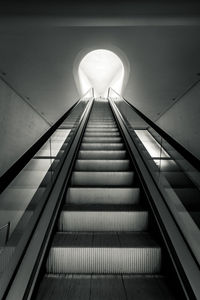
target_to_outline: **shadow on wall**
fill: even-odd
[[[123,94],[124,89],[126,86],[128,81],[130,70],[130,66],[127,58],[125,54],[119,49],[113,46],[108,49],[84,49],[78,53],[74,63],[73,73],[77,88],[81,97],[88,90],[93,87],[95,91],[95,97],[101,96],[106,97],[108,93],[108,88],[111,87],[115,90],[120,94]]]

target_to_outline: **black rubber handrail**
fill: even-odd
[[[41,247],[45,246],[43,243],[50,225],[52,218],[55,218],[55,209],[61,204],[63,197],[60,195],[64,193],[65,189],[64,185],[68,184],[69,174],[76,156],[78,147],[80,143],[83,133],[83,129],[86,126],[93,103],[93,97],[90,98],[80,117],[77,125],[69,141],[57,167],[55,170],[53,181],[48,184],[44,192],[40,198],[40,201],[37,201],[38,205],[35,207],[34,212],[29,221],[17,245],[13,234],[13,241],[11,236],[7,245],[7,249],[9,249],[9,245],[15,245],[15,249],[14,254],[10,260],[0,278],[0,299],[7,299],[7,293],[14,293],[14,297],[8,299],[30,299],[25,297],[21,297],[20,293],[24,292],[24,288],[28,288],[34,267],[38,259],[38,255],[40,255]],[[28,264],[24,263],[28,255],[31,255],[28,259]],[[26,272],[30,275],[24,277],[24,272]],[[43,223],[39,230],[38,228],[39,224]],[[23,280],[18,280],[22,274]],[[29,247],[31,248],[30,252],[27,254]],[[41,216],[45,213],[45,217]],[[34,243],[33,248],[31,245]]]
[[[177,273],[179,279],[185,295],[185,299],[200,299],[200,291],[199,278],[200,274],[199,265],[191,247],[190,244],[184,234],[182,228],[172,212],[169,203],[165,187],[158,183],[155,173],[149,169],[141,152],[137,147],[133,137],[132,132],[116,104],[114,100],[110,97],[109,102],[116,121],[133,163],[136,168],[138,176],[139,176],[141,185],[142,185],[152,212],[154,216],[164,243],[173,263],[175,272]]]
[[[43,135],[17,160],[0,178],[0,193],[2,193],[7,187],[11,182],[20,172],[25,166],[40,149],[43,145],[51,136],[58,128],[62,123],[70,114],[83,98],[91,89],[89,89],[69,110]]]
[[[132,110],[133,110],[150,126],[163,138],[181,154],[193,167],[199,171],[200,171],[200,160],[189,151],[183,146],[178,142],[162,129],[152,121],[145,115],[122,96],[115,91],[111,88],[109,88],[108,97],[109,97],[110,90],[112,90],[122,99],[130,106]]]

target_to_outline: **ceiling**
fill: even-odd
[[[62,6],[33,6],[28,7],[24,5],[11,7],[5,5],[1,11],[0,32],[0,71],[3,78],[24,97],[28,97],[28,101],[51,122],[55,122],[79,97],[73,75],[74,63],[78,54],[85,49],[89,51],[102,48],[110,50],[118,47],[126,56],[130,65],[130,74],[128,83],[123,95],[139,109],[148,115],[151,119],[155,120],[180,98],[178,97],[200,77],[196,74],[200,73],[200,30],[199,7],[187,4],[172,6],[169,1],[168,6],[151,6],[147,5],[142,8],[136,0],[135,6],[130,6],[129,1],[125,1],[126,5],[108,5],[103,2],[96,11],[89,1],[82,1],[80,5],[76,2],[77,6],[71,5],[63,13]],[[83,10],[83,3],[87,3]]]

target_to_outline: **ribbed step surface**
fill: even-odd
[[[111,207],[107,205],[103,207],[102,206],[92,207],[74,207],[73,205],[70,210],[66,205],[60,215],[58,226],[58,231],[146,231],[148,227],[148,211],[141,210],[136,207],[128,207],[124,206],[123,208]]]
[[[85,132],[84,137],[109,137],[107,136],[112,137],[117,137],[115,136],[119,137],[120,136],[119,132],[105,132],[101,131],[103,132]]]
[[[75,164],[75,170],[78,171],[126,171],[131,169],[131,164],[129,160],[77,160]]]
[[[140,196],[140,189],[138,188],[104,188],[106,187],[100,188],[91,188],[87,187],[83,188],[76,188],[72,187],[68,189],[66,197],[66,203],[79,204],[125,204],[123,205],[132,204],[136,204],[139,202]]]
[[[114,150],[116,151],[110,150],[81,150],[78,155],[78,159],[116,159],[126,159],[127,157],[127,152],[124,150]]]
[[[118,132],[119,131],[117,127],[115,128],[108,128],[104,127],[103,129],[98,127],[99,128],[90,128],[88,126],[85,132],[85,133],[92,132]]]
[[[102,128],[100,129],[107,128],[116,128],[118,127],[114,124],[103,124],[103,122],[101,123],[97,124],[99,123],[88,124],[87,129],[92,128]]]
[[[103,143],[113,143],[120,142],[118,143],[122,142],[122,141],[121,137],[84,137],[83,140],[83,142],[96,143],[102,142]]]
[[[82,143],[81,147],[79,148],[82,150],[124,150],[125,148],[123,143]]]
[[[74,186],[129,186],[133,184],[134,178],[134,172],[105,172],[91,172],[77,171],[72,173],[71,181],[71,185]]]
[[[157,243],[146,233],[76,233],[58,233],[55,236],[49,255],[47,262],[46,267],[48,273],[128,273],[156,273],[160,272],[161,266],[161,250]]]

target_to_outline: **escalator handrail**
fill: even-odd
[[[199,283],[200,273],[199,266],[178,225],[171,213],[169,208],[166,203],[164,196],[162,192],[154,180],[152,175],[149,171],[139,151],[136,147],[131,135],[130,129],[128,128],[125,120],[115,103],[110,97],[108,99],[122,135],[127,146],[130,152],[130,156],[134,157],[134,161],[138,171],[139,176],[143,181],[143,186],[150,196],[151,200],[149,203],[156,219],[167,248],[171,257],[186,296],[190,296],[186,299],[199,299],[200,295],[200,288]]]
[[[52,220],[56,215],[55,211],[61,204],[61,195],[64,190],[63,186],[67,183],[66,177],[69,177],[69,170],[73,162],[73,158],[76,154],[74,151],[81,139],[82,129],[85,125],[93,103],[93,97],[91,97],[79,120],[79,122],[61,159],[60,163],[55,172],[55,179],[52,184],[47,187],[38,206],[35,210],[33,215],[20,240],[11,263],[7,267],[1,277],[0,292],[0,299],[9,298],[6,293],[14,294],[14,299],[19,300],[24,299],[24,297],[18,296],[23,293],[25,288],[29,287],[31,278],[38,260],[38,255],[40,253],[49,229],[52,225]],[[23,275],[27,272],[30,276]],[[34,256],[37,256],[37,257],[34,261]],[[24,277],[22,280],[20,276]],[[28,263],[26,260],[28,257]]]
[[[200,171],[200,160],[195,156],[188,150],[178,142],[162,129],[152,121],[132,104],[122,96],[116,92],[116,91],[111,88],[109,88],[108,97],[109,99],[110,90],[111,90],[115,93],[122,99],[123,99],[126,104],[134,111],[150,126],[163,138],[181,154],[193,167],[199,171]]]
[[[70,109],[61,117],[50,128],[26,151],[13,165],[0,177],[0,194],[4,191],[11,182],[20,172],[25,166],[47,141],[58,128],[62,123],[72,112],[78,105],[83,98],[92,90],[93,92],[93,87],[92,89],[90,88]]]

